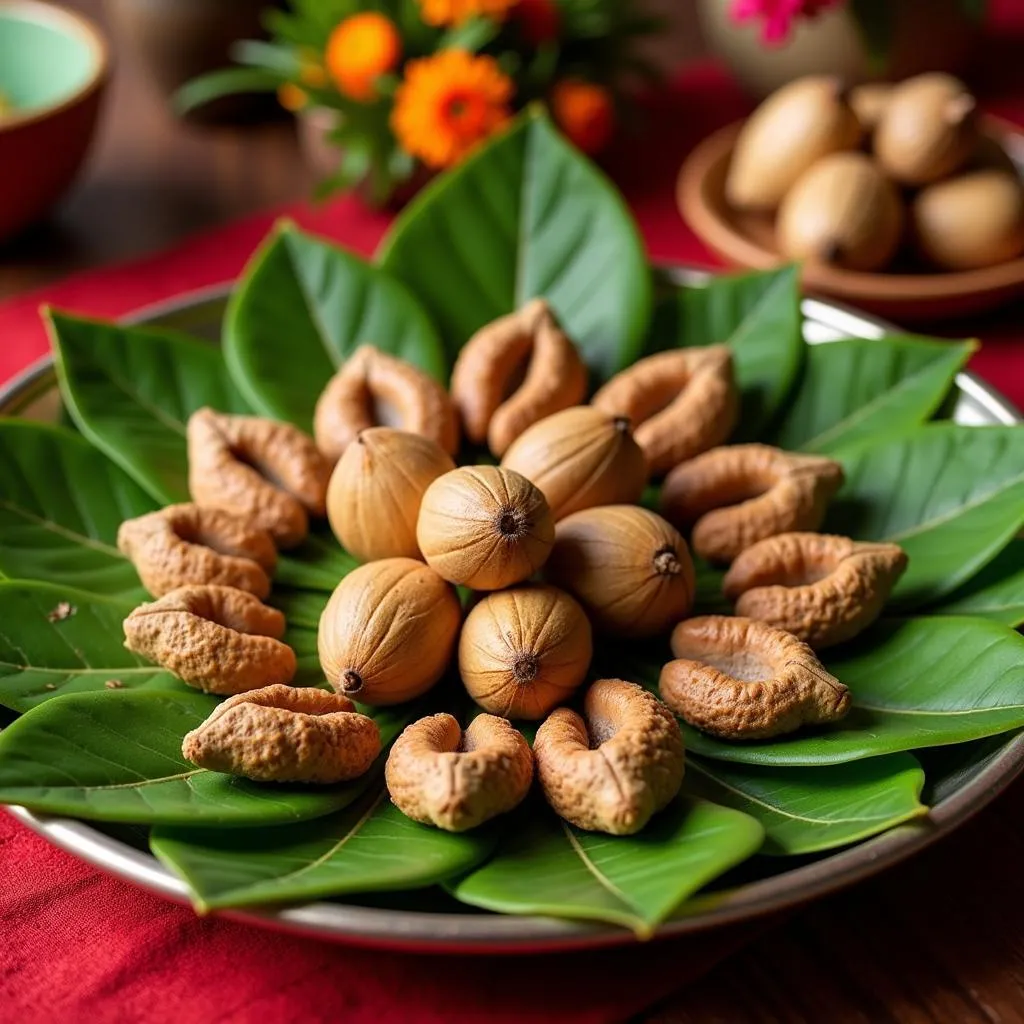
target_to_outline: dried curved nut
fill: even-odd
[[[592,634],[590,624],[579,604],[571,596],[552,586],[532,584],[488,594],[469,612],[459,637],[458,656],[459,671],[467,692],[485,710],[513,719],[539,720],[555,705],[568,698],[585,679],[592,656]]]
[[[322,517],[326,511],[326,492],[332,467],[309,437],[292,425],[256,417],[221,414],[207,407],[194,412],[188,423],[189,490],[196,505],[217,508],[248,518],[252,526],[267,530],[281,547],[291,547],[302,541],[308,532],[308,512]]]
[[[144,603],[132,611],[124,622],[125,646],[131,651],[159,664],[189,684],[206,692],[222,695],[236,694],[277,683],[288,683],[294,677],[297,665],[294,651],[280,640],[285,630],[284,616],[245,591],[218,585],[190,585],[174,589],[153,603]]]
[[[455,455],[459,446],[459,429],[455,409],[447,393],[439,383],[417,367],[367,344],[356,350],[329,381],[317,402],[314,415],[314,434],[318,447],[332,462],[337,460],[360,431],[376,426],[389,426],[433,440],[450,455]]]
[[[386,781],[393,803],[406,815],[414,820],[454,832],[465,831],[514,808],[527,796],[533,777],[533,755],[524,737],[503,718],[481,713],[463,733],[455,718],[447,714],[437,714],[419,720],[406,728],[392,747],[386,766]]]
[[[617,679],[604,679],[593,683],[584,700],[585,719],[569,708],[557,708],[537,730],[534,747],[538,776],[547,802],[563,818],[582,829],[620,835],[637,833],[678,794],[684,774],[684,745],[677,721],[662,702],[638,685]]]
[[[828,503],[843,483],[842,466],[833,460],[819,456],[795,454],[757,443],[716,448],[676,467],[666,479],[661,496],[661,512],[680,529],[693,526],[692,545],[697,555],[713,561],[728,562],[749,546],[771,535],[801,530],[815,531],[822,523]]]
[[[382,749],[379,730],[375,721],[357,712],[353,703],[347,698],[317,688],[288,686],[277,684],[234,696],[220,704],[200,726],[184,736],[182,755],[201,768],[245,777],[260,782],[337,783],[357,778],[367,772]]]
[[[219,584],[247,591],[264,600],[269,593],[277,555],[273,540],[268,532],[252,527],[246,519],[222,510],[189,504],[179,504],[123,522],[118,530],[117,546],[133,563],[146,589],[154,596],[159,597],[180,586],[191,584]]]
[[[726,345],[669,350],[643,359],[615,376],[596,393],[591,404],[607,412],[628,417],[634,425],[634,438],[645,454],[652,474],[661,476],[680,463],[725,442],[735,427],[739,410],[739,397],[733,376],[731,352]]]
[[[761,739],[792,732],[803,725],[824,724],[843,718],[850,707],[849,689],[828,673],[808,646],[789,633],[768,624],[741,617],[707,616],[685,620],[674,629],[670,643],[676,659],[663,666],[659,686],[663,701],[690,724],[710,734],[729,740]]]
[[[860,633],[878,617],[894,585],[907,567],[907,555],[895,544],[856,542],[846,537],[808,533],[790,533],[771,537],[752,546],[740,554],[723,579],[725,597],[736,601],[736,614],[772,624],[789,632],[818,650],[845,641]]]
[[[487,324],[469,339],[457,358],[451,377],[452,398],[460,413],[466,434],[475,443],[487,442],[492,453],[500,458],[512,442],[528,427],[553,413],[578,404],[584,399],[587,388],[587,371],[573,343],[563,332],[545,299],[533,299],[518,311]]]

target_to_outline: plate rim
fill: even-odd
[[[241,908],[214,911],[217,916],[286,932],[365,947],[441,955],[460,954],[491,955],[573,951],[633,944],[637,939],[630,931],[610,925],[530,915],[425,912],[354,906],[320,900],[281,908]],[[719,893],[698,896],[683,915],[668,919],[654,934],[657,940],[689,935],[774,914],[840,890],[906,860],[968,821],[1024,772],[1024,734],[1013,735],[968,783],[931,807],[926,816],[777,875]],[[175,902],[190,906],[185,883],[152,855],[106,835],[86,821],[34,813],[22,807],[6,805],[7,812],[43,838],[105,872]],[[899,330],[883,320],[829,299],[802,297],[801,310],[805,319],[822,323],[828,318],[848,321],[860,336],[876,337]],[[232,281],[188,292],[146,306],[121,319],[123,323],[140,324],[175,311],[224,298],[231,291]],[[1003,424],[1019,423],[1023,419],[1010,401],[971,372],[960,371],[955,384]],[[0,387],[0,410],[43,380],[53,369],[53,357],[47,354]],[[690,267],[669,267],[667,273],[678,281],[696,284],[716,275]]]

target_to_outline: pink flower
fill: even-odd
[[[788,38],[794,20],[800,18],[813,18],[821,12],[842,2],[842,0],[733,0],[730,9],[730,16],[734,22],[740,23],[755,18],[763,19],[761,38],[764,44],[770,46],[782,45]]]

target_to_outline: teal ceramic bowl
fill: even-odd
[[[35,0],[0,0],[0,242],[43,215],[68,187],[82,163],[94,133],[102,92],[108,76],[109,61],[107,45],[97,28],[86,18],[65,8]]]

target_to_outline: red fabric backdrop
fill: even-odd
[[[0,815],[0,1017],[25,1024],[63,1019],[99,1023],[151,1019],[175,1021],[386,1021],[547,1021],[598,1022],[623,1020],[694,977],[745,937],[733,930],[694,942],[661,943],[647,948],[564,957],[548,956],[505,961],[420,957],[332,946],[216,919],[199,920],[189,911],[106,876],[48,845],[5,815]],[[116,317],[176,294],[234,278],[277,215],[284,213],[360,252],[371,253],[388,220],[345,199],[325,208],[299,207],[246,220],[129,266],[90,272],[0,307],[0,381],[8,378],[48,351],[36,310],[44,300],[83,313]],[[648,107],[647,116],[656,129],[622,147],[607,163],[632,204],[653,258],[713,266],[715,261],[678,218],[672,199],[674,176],[687,150],[705,133],[745,112],[746,104],[721,72],[709,66],[688,71],[673,91]],[[932,329],[952,336],[978,334],[985,343],[973,366],[1022,406],[1024,402],[1024,307],[1017,306],[963,325],[943,324]],[[1001,45],[1018,60],[992,63],[982,90],[988,109],[1024,124],[1024,82],[1020,70],[1021,37],[1003,37]],[[1004,0],[1000,10],[1024,30],[1024,2]]]

